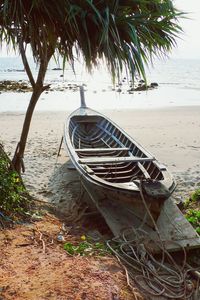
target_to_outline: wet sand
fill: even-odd
[[[200,107],[176,107],[171,108],[140,110],[112,110],[102,112],[109,117],[123,128],[126,132],[140,143],[161,162],[168,166],[175,178],[178,185],[174,196],[178,199],[184,200],[195,188],[200,187]],[[35,112],[32,123],[24,160],[26,169],[24,176],[25,181],[29,190],[39,198],[48,199],[55,202],[61,202],[70,195],[68,182],[73,181],[70,189],[77,185],[77,175],[75,171],[70,171],[67,166],[68,157],[62,148],[62,154],[57,160],[57,154],[60,142],[63,132],[63,126],[67,113],[63,112]],[[0,139],[4,144],[7,151],[13,154],[20,134],[24,117],[24,112],[8,113],[0,113]]]

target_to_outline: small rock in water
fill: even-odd
[[[149,85],[152,87],[158,87],[158,83],[154,82],[153,82]]]

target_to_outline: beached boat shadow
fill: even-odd
[[[61,150],[61,154],[56,165],[53,173],[49,180],[48,187],[49,194],[48,197],[49,202],[55,205],[57,211],[59,211],[64,217],[68,217],[71,213],[75,220],[81,212],[87,210],[88,204],[90,202],[89,197],[82,186],[80,177],[69,158],[65,156]]]
[[[85,228],[90,237],[97,240],[107,237],[111,238],[112,234],[104,219],[99,212],[85,189],[82,184],[81,179],[79,174],[68,157],[67,158],[61,150],[61,155],[49,181],[48,188],[49,194],[48,199],[54,206],[49,210],[60,219],[68,224],[75,225],[80,221],[82,225],[80,226]]]

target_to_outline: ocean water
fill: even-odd
[[[55,70],[54,68],[59,67],[53,61],[50,62],[45,81],[55,87],[61,87],[70,83],[77,84],[86,84],[86,100],[89,107],[96,109],[132,109],[137,108],[146,109],[179,106],[200,106],[200,60],[177,60],[167,59],[162,61],[158,61],[152,66],[146,69],[147,77],[149,83],[154,82],[158,82],[158,88],[151,90],[139,92],[132,94],[127,93],[129,86],[129,81],[126,77],[120,85],[121,93],[116,92],[119,86],[115,86],[115,91],[113,89],[113,85],[110,77],[105,67],[101,66],[91,74],[87,73],[81,64],[76,64],[76,75],[72,70],[71,66],[67,66],[63,76],[63,70]],[[66,111],[74,109],[79,106],[79,93],[66,90],[64,91],[58,91],[43,93],[36,107],[36,110],[43,111],[53,110],[60,111],[64,110]],[[10,58],[0,58],[0,80],[28,80],[27,76],[23,68],[20,58]],[[30,93],[20,93],[2,92],[0,95],[0,112],[13,111],[25,111],[27,107],[30,97]],[[31,59],[30,65],[35,77],[37,73],[37,67]]]

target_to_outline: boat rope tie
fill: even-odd
[[[58,151],[57,155],[57,159],[59,157],[62,145],[63,141],[63,137],[62,135],[61,139]]]
[[[63,142],[63,135],[62,135],[59,146],[58,151],[56,156],[56,160],[54,166],[52,174],[55,174],[57,167],[58,163],[58,159],[60,155],[61,149]]]

